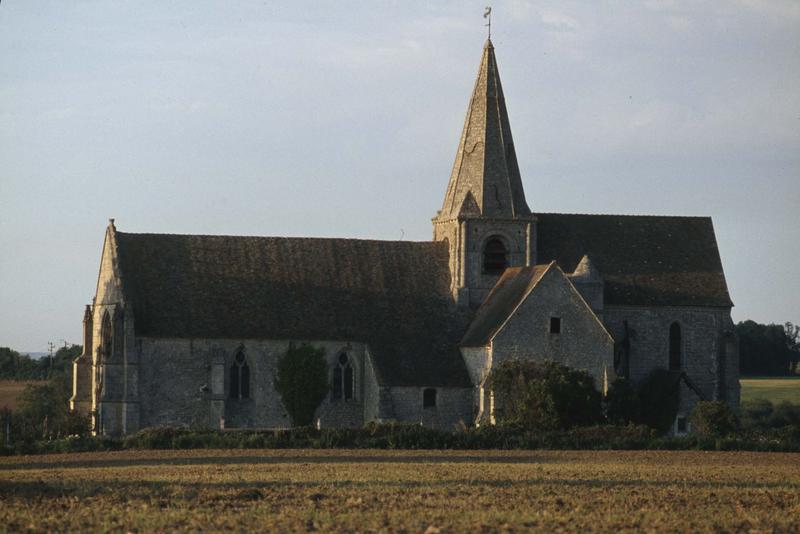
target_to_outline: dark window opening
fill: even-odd
[[[483,266],[483,273],[491,275],[498,275],[503,273],[507,266],[507,250],[501,239],[497,237],[492,237],[487,242],[484,249]]]
[[[670,326],[669,339],[669,370],[681,370],[681,329],[679,323],[675,322]]]
[[[234,361],[230,369],[230,378],[229,397],[232,399],[245,399],[249,398],[249,368],[243,351],[239,350],[235,356]]]
[[[333,370],[333,379],[332,400],[350,400],[354,398],[354,392],[355,388],[354,379],[354,370],[352,365],[350,364],[348,354],[343,353],[338,356],[338,363]]]
[[[677,428],[677,433],[686,433],[688,429],[687,421],[686,417],[678,417],[676,426]]]
[[[333,388],[332,397],[334,400],[338,400],[342,398],[343,385],[342,374],[342,368],[338,366],[333,370]]]
[[[112,349],[112,339],[113,341],[111,318],[107,311],[103,317],[101,327],[101,341],[100,346],[101,356],[101,360],[104,360],[110,356]]]
[[[353,386],[354,382],[353,375],[353,369],[351,366],[347,365],[344,370],[344,396],[345,400],[349,400],[353,398]]]
[[[423,408],[432,408],[436,407],[437,395],[437,390],[433,388],[427,388],[423,390]]]
[[[111,353],[109,354],[116,358],[121,358],[124,351],[124,316],[121,310],[118,307],[115,311],[113,321],[113,342],[110,347]]]
[[[557,334],[561,333],[561,319],[558,317],[551,317],[550,320],[550,333]]]

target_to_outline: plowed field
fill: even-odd
[[[800,454],[672,452],[580,452],[269,450],[188,451],[136,451],[0,458],[0,530],[145,532],[150,531],[380,531],[395,532],[526,531],[800,531]]]

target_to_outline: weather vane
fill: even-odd
[[[488,26],[488,37],[490,40],[491,36],[491,13],[492,9],[491,6],[486,6],[485,9],[483,16],[484,19],[488,19],[488,23],[484,26]]]

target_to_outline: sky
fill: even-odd
[[[48,341],[81,343],[81,313],[94,294],[105,226],[111,216],[122,232],[343,237],[430,240],[432,218],[441,205],[486,35],[482,14],[487,1],[301,2],[2,0],[0,7],[0,345],[23,351],[45,351]],[[528,204],[537,212],[699,215],[712,217],[737,321],[800,322],[800,1],[529,1],[493,2],[492,34]]]

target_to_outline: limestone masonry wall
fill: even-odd
[[[219,428],[223,423],[226,428],[246,427],[253,428],[278,428],[291,426],[291,422],[273,385],[278,361],[289,349],[289,341],[253,340],[195,340],[142,338],[139,342],[141,363],[141,426],[176,425]],[[317,413],[321,426],[355,427],[363,425],[365,418],[364,391],[375,390],[374,384],[366,387],[365,380],[375,380],[365,372],[365,346],[361,343],[313,341],[309,345],[324,348],[331,375],[341,353],[346,353],[354,369],[354,398],[333,400],[329,394],[322,403]],[[241,399],[229,398],[231,371],[236,354],[241,349],[244,353],[249,370],[249,397]]]
[[[681,367],[693,383],[700,389],[707,400],[725,400],[735,408],[739,407],[738,368],[731,363],[738,359],[735,344],[726,341],[725,332],[733,329],[729,310],[724,308],[661,307],[657,308],[606,306],[604,312],[604,320],[607,327],[619,343],[625,338],[625,324],[627,320],[630,341],[629,376],[634,385],[642,382],[654,369],[669,369],[669,336],[671,323],[678,322],[681,332]],[[686,386],[682,384],[680,416],[687,416],[698,399]]]
[[[602,391],[607,379],[613,378],[613,341],[583,300],[561,273],[551,269],[539,282],[532,292],[496,335],[492,343],[493,366],[510,359],[545,361],[550,360],[578,369],[586,370],[594,378],[596,387]],[[560,319],[560,333],[550,333],[550,321],[553,316]]]

